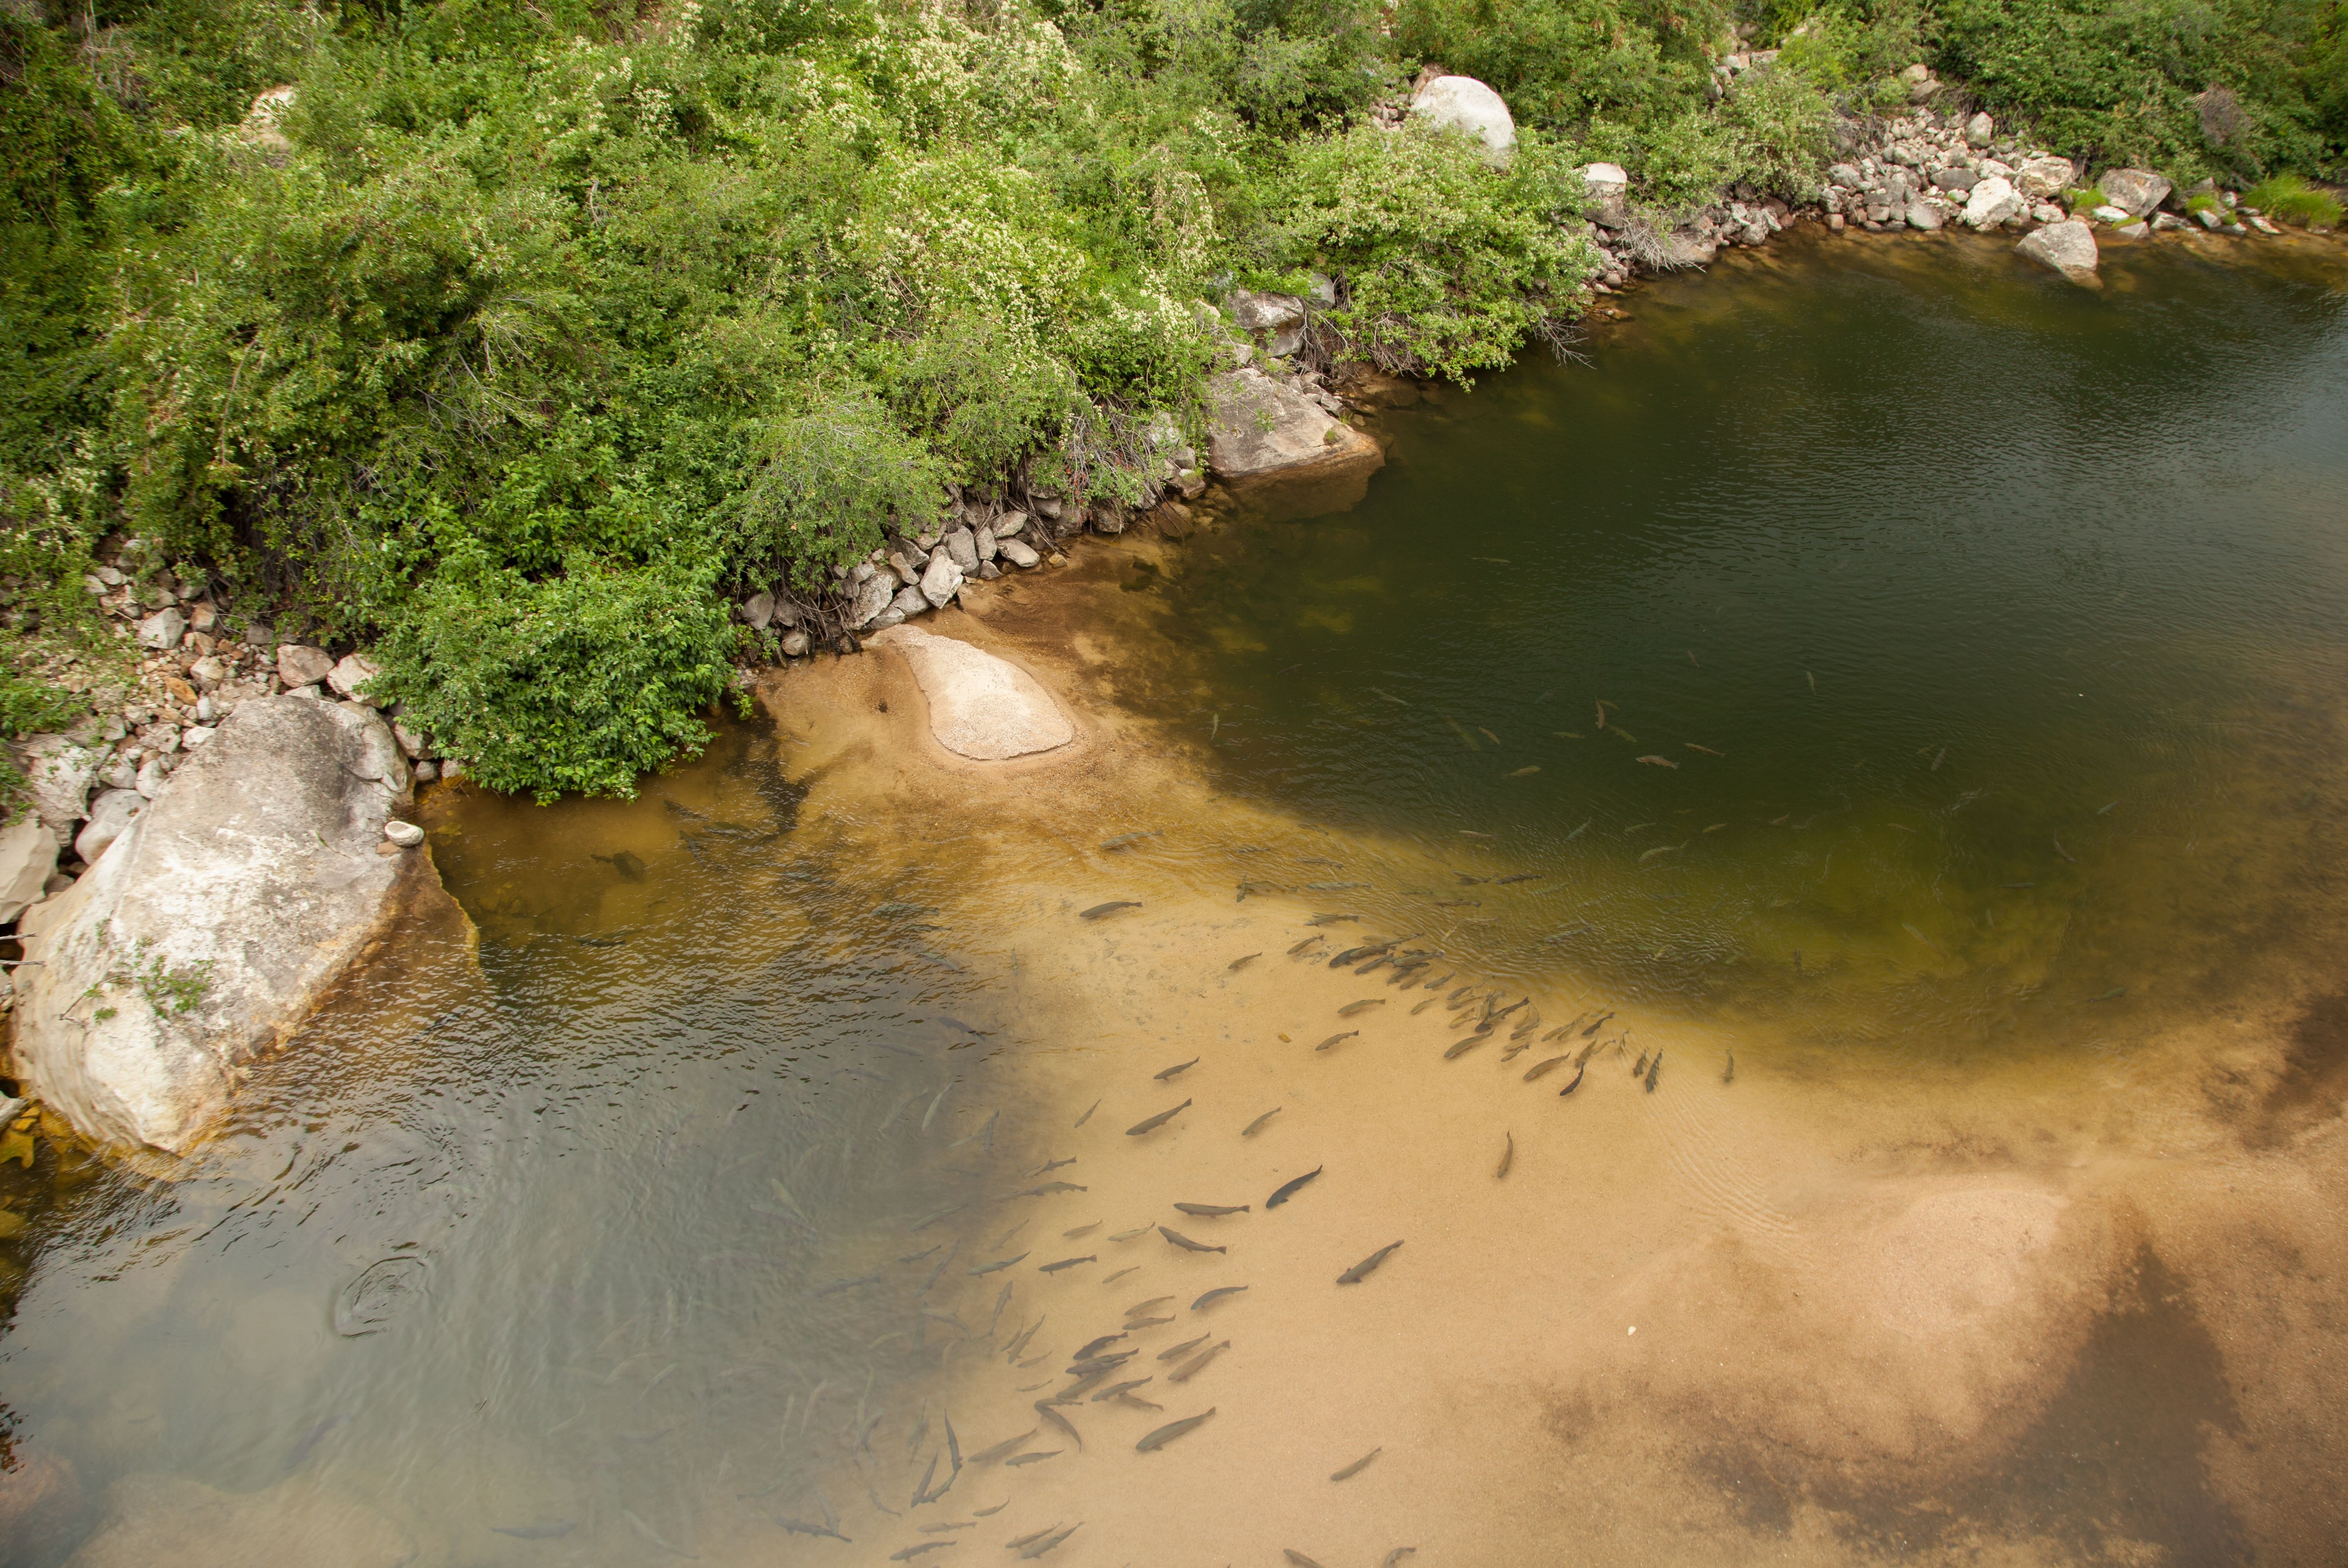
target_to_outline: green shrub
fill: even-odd
[[[1640,0],[1403,0],[1395,13],[1395,45],[1405,58],[1440,62],[1447,69],[1483,79],[1503,94],[1519,121],[1558,131],[1576,130],[1596,119],[1638,127],[1701,105],[1710,66],[1705,45],[1724,32],[1733,8],[1713,0],[1690,6]]]
[[[2307,227],[2337,227],[2343,215],[2342,203],[2327,192],[2314,188],[2296,175],[2283,174],[2271,177],[2241,193],[2243,201],[2271,218]]]
[[[1504,365],[1540,323],[1568,309],[1570,294],[1594,269],[1595,256],[1584,241],[1567,238],[1559,221],[1574,199],[1570,159],[1529,131],[1509,160],[1496,167],[1480,142],[1463,135],[1363,129],[1299,144],[1286,188],[1290,259],[1331,272],[1345,287],[1345,299],[1328,319],[1356,350],[1390,367],[1466,380],[1471,371]]]
[[[1822,186],[1821,172],[1832,150],[1830,129],[1832,111],[1818,89],[1802,75],[1790,69],[1757,67],[1746,73],[1725,101],[1724,115],[1733,138],[1737,177],[1761,189],[1805,200],[1814,197]]]
[[[638,775],[660,769],[679,753],[695,754],[708,738],[699,714],[726,690],[736,633],[705,566],[614,567],[575,557],[560,576],[534,582],[510,572],[451,562],[419,590],[384,646],[387,660],[380,691],[403,706],[403,721],[431,735],[441,750],[467,760],[475,777],[492,788],[551,799],[566,791],[633,796]]]

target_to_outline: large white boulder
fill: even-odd
[[[2004,222],[2023,211],[2025,204],[2024,198],[2010,181],[2002,177],[1993,176],[1977,182],[1969,194],[1962,220],[1976,231],[1982,231]]]
[[[2054,269],[2074,283],[2093,286],[2098,283],[2099,253],[2092,224],[2075,219],[2044,226],[2024,238],[2016,246],[2017,253]]]
[[[147,808],[148,800],[134,789],[110,789],[92,799],[88,819],[75,840],[74,851],[88,864],[94,864]]]
[[[1618,165],[1605,162],[1594,162],[1583,167],[1581,171],[1589,200],[1591,219],[1602,226],[1615,230],[1626,226],[1628,220],[1627,196],[1629,181],[1627,172]]]
[[[73,824],[86,815],[88,793],[106,758],[104,753],[62,734],[35,735],[18,748],[18,762],[26,779],[36,816],[55,830],[61,841],[68,837]]]
[[[2013,183],[2026,198],[2044,200],[2059,196],[2075,182],[2076,169],[2070,160],[2055,155],[2039,155],[2024,160],[2013,175]]]
[[[1478,79],[1459,76],[1442,76],[1428,81],[1415,96],[1408,110],[1412,118],[1437,130],[1459,130],[1477,137],[1495,152],[1505,153],[1513,150],[1517,139],[1513,119],[1498,92]]]
[[[96,865],[57,899],[16,976],[14,1069],[35,1095],[93,1140],[184,1152],[222,1112],[241,1068],[285,1039],[388,917],[406,866],[429,864],[413,854],[377,852],[393,807],[407,799],[409,772],[387,725],[369,707],[288,696],[246,700],[183,765]]]
[[[1006,760],[1066,745],[1074,737],[1074,727],[1045,689],[1025,671],[966,642],[933,634],[914,625],[900,625],[869,638],[870,645],[892,647],[907,660],[926,700],[932,736],[948,750],[975,760]]]
[[[0,925],[15,921],[31,904],[42,899],[46,880],[56,871],[60,841],[55,830],[37,819],[27,819],[0,830]]]
[[[1383,454],[1372,439],[1336,419],[1293,386],[1251,366],[1212,377],[1208,387],[1213,414],[1209,435],[1209,461],[1225,479],[1244,480],[1292,469],[1360,464],[1373,469],[1383,462]]]

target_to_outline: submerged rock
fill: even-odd
[[[284,1040],[359,954],[390,912],[406,866],[427,861],[376,853],[393,807],[407,798],[409,772],[386,722],[367,707],[284,696],[246,701],[182,767],[91,870],[56,900],[27,964],[16,970],[15,1069],[36,1096],[92,1139],[184,1152],[222,1110],[239,1068]]]
[[[2055,270],[2073,282],[2090,286],[2097,284],[2098,250],[2092,225],[2075,219],[2047,225],[2024,237],[2016,246],[2017,253]]]
[[[1477,137],[1496,153],[1511,151],[1518,141],[1511,114],[1498,93],[1482,81],[1463,76],[1435,77],[1416,92],[1408,109],[1410,116],[1435,129],[1461,131]]]
[[[1074,739],[1074,727],[1045,689],[1023,669],[974,645],[906,624],[873,636],[870,645],[891,647],[906,659],[927,701],[932,735],[949,751],[976,760],[1005,760],[1055,748]]]
[[[1213,377],[1208,387],[1213,415],[1209,438],[1209,459],[1215,470],[1228,480],[1244,480],[1293,469],[1353,466],[1376,468],[1384,459],[1375,441],[1336,420],[1298,388],[1251,366]]]

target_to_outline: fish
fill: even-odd
[[[1474,739],[1457,720],[1447,715],[1443,721],[1457,735],[1466,748],[1471,751],[1480,750]]]
[[[1076,1353],[1071,1361],[1081,1363],[1087,1361],[1099,1355],[1110,1346],[1128,1336],[1123,1331],[1101,1336],[1089,1342]],[[1173,1299],[1170,1297],[1156,1298],[1160,1303]]]
[[[1581,732],[1566,731],[1552,731],[1552,736],[1561,738],[1580,739],[1585,738]]]
[[[1090,1402],[1101,1402],[1130,1393],[1134,1389],[1144,1386],[1155,1378],[1151,1376],[1146,1376],[1112,1386],[1091,1396]]]
[[[1287,950],[1287,955],[1293,957],[1299,955],[1307,948],[1325,941],[1325,936],[1314,935],[1303,940]]]
[[[1936,754],[1931,766],[1930,771],[1937,772],[1947,754],[1948,749],[1947,746],[1942,746]]]
[[[1444,1059],[1452,1060],[1464,1054],[1488,1037],[1486,1034],[1479,1032],[1452,1045],[1444,1054]]]
[[[1338,891],[1353,891],[1369,887],[1367,882],[1316,882],[1304,884],[1306,891],[1323,892]]]
[[[1398,706],[1412,706],[1404,700],[1395,696],[1375,686],[1367,686],[1366,689]]]
[[[1589,819],[1567,835],[1563,841],[1569,842],[1581,835],[1595,821],[1594,818]]]
[[[1020,1560],[1033,1560],[1043,1556],[1054,1550],[1070,1537],[1082,1523],[1076,1524],[1057,1531],[1021,1552]]]
[[[1282,1108],[1277,1107],[1263,1113],[1250,1123],[1242,1130],[1241,1137],[1251,1137],[1262,1128]]]
[[[1638,763],[1674,769],[1679,766],[1675,760],[1655,754],[1641,755],[1635,759]]]
[[[1582,1037],[1587,1038],[1594,1037],[1600,1027],[1606,1022],[1615,1016],[1615,1013],[1611,1010],[1601,1016],[1582,1031]]]
[[[2114,799],[2097,810],[2095,814],[2100,816],[2109,813],[2118,803],[2117,799]]]
[[[1138,1136],[1152,1130],[1165,1124],[1193,1102],[1187,1099],[1179,1105],[1148,1118],[1127,1130],[1127,1136]]]
[[[1200,1371],[1223,1349],[1229,1347],[1231,1342],[1227,1338],[1201,1352],[1177,1370],[1169,1375],[1169,1383],[1185,1382]]]
[[[1195,1430],[1218,1412],[1214,1407],[1207,1411],[1167,1424],[1148,1434],[1136,1444],[1136,1452],[1151,1452]]]
[[[1004,1202],[1027,1197],[1046,1196],[1061,1192],[1088,1191],[1088,1187],[1062,1181],[1055,1181],[1040,1184],[1034,1188],[1008,1195]]]
[[[1478,726],[1478,730],[1494,743],[1495,747],[1504,745],[1497,735],[1487,727]]]
[[[1770,825],[1782,827],[1787,825],[1791,821],[1792,813],[1788,812],[1776,819],[1772,820]]]
[[[1510,885],[1534,880],[1543,880],[1547,874],[1535,872],[1529,872],[1497,878],[1495,885]]]
[[[2091,999],[2097,1002],[2115,1000],[2124,996],[2127,993],[2127,986],[2117,986]]]
[[[1586,1062],[1578,1068],[1572,1080],[1560,1091],[1560,1098],[1570,1096],[1581,1084],[1587,1070]]]
[[[985,1518],[1001,1511],[1009,1505],[1010,1499],[1006,1499],[1004,1501],[985,1509],[973,1509],[973,1518]]]
[[[1817,683],[1814,674],[1805,670],[1806,678],[1808,683],[1809,688],[1814,696],[1817,691]]]
[[[1689,742],[1684,744],[1687,748],[1709,756],[1725,758],[1725,754],[1697,743]]]
[[[1531,1082],[1546,1075],[1570,1059],[1570,1053],[1551,1057],[1536,1064],[1524,1074],[1521,1081]]]
[[[903,1562],[910,1561],[930,1551],[950,1547],[955,1542],[944,1541],[935,1541],[904,1548],[890,1555],[889,1562]]]
[[[1599,728],[1603,729],[1608,725],[1607,709],[1613,705],[1603,699],[1597,699],[1595,706],[1595,723]]]
[[[1197,1217],[1221,1217],[1235,1213],[1250,1212],[1250,1205],[1214,1205],[1188,1202],[1178,1202],[1173,1205],[1179,1212]]]
[[[1127,1309],[1126,1315],[1129,1318],[1171,1302],[1177,1298],[1169,1295],[1148,1299]]]
[[[490,1527],[495,1532],[520,1540],[531,1541],[559,1539],[576,1528],[579,1522],[573,1519],[540,1524],[507,1527]],[[837,1533],[829,1531],[801,1525],[796,1527],[798,1532],[814,1535]],[[787,1530],[794,1529],[793,1523],[786,1521],[784,1526]]]
[[[1317,1051],[1326,1050],[1345,1039],[1358,1037],[1360,1030],[1354,1030],[1337,1033],[1325,1039],[1313,1048]]]
[[[1015,1468],[1041,1461],[1058,1455],[1065,1450],[1049,1450],[1019,1454],[1003,1462],[1009,1468]]]
[[[1344,913],[1317,914],[1304,922],[1309,926],[1315,926],[1358,921],[1362,918],[1358,913]]]
[[[2054,850],[2058,856],[2066,862],[2075,865],[2078,863],[2073,856],[2061,845],[2058,835],[2053,835],[2052,840]]]
[[[1609,725],[1607,728],[1609,732],[1629,743],[1635,744],[1639,743],[1637,738],[1618,726]]]
[[[1023,1443],[1035,1435],[1037,1429],[1031,1428],[1029,1430],[970,1456],[969,1462],[973,1465],[992,1463],[1000,1460],[1018,1449]]]
[[[1648,1060],[1648,1053],[1643,1047],[1638,1056],[1631,1071],[1631,1076],[1637,1078],[1643,1076]]]
[[[778,1517],[776,1522],[787,1533],[802,1534],[818,1538],[831,1538],[852,1543],[851,1538],[847,1537],[833,1527],[811,1524],[793,1519]],[[522,1539],[540,1539],[535,1536],[523,1536]],[[510,1531],[499,1530],[500,1533],[515,1533]]]
[[[1128,1328],[1136,1330],[1160,1326],[1174,1321],[1172,1315],[1141,1318],[1128,1318],[1127,1325]]]
[[[1128,1266],[1105,1277],[1101,1283],[1105,1284],[1114,1284],[1117,1280],[1137,1270],[1139,1265],[1136,1264]]]
[[[1009,1268],[1030,1254],[1031,1249],[1012,1257],[973,1268],[967,1273],[973,1277],[978,1277]]]
[[[1156,1357],[1161,1363],[1182,1357],[1205,1343],[1211,1335],[1202,1335],[1193,1339],[1161,1351]]]
[[[1122,1233],[1113,1233],[1107,1239],[1113,1243],[1120,1243],[1133,1239],[1147,1233],[1151,1227],[1146,1223],[1141,1226],[1133,1228]]]
[[[1226,1298],[1247,1291],[1250,1287],[1246,1285],[1232,1285],[1216,1288],[1201,1295],[1191,1303],[1190,1311],[1196,1312]]]
[[[1496,1171],[1496,1180],[1505,1179],[1512,1167],[1513,1160],[1513,1134],[1506,1134],[1507,1141],[1503,1156]]]
[[[2033,881],[2003,883],[1999,884],[2002,890],[2015,891],[2033,889],[2037,884]]]
[[[1291,1548],[1283,1548],[1283,1555],[1286,1562],[1292,1568],[1323,1568],[1318,1562]]]
[[[1185,1250],[1201,1253],[1227,1253],[1229,1247],[1221,1245],[1210,1246],[1200,1243],[1160,1224],[1157,1229],[1167,1241]]]
[[[1113,851],[1158,835],[1159,830],[1141,830],[1117,835],[1101,842],[1098,847],[1101,851]]]
[[[1350,1017],[1363,1012],[1385,1004],[1386,999],[1375,998],[1357,1001],[1347,1005],[1338,1009],[1338,1017]]]
[[[1170,1067],[1153,1075],[1154,1079],[1158,1081],[1169,1081],[1197,1064],[1200,1057],[1195,1057],[1188,1061]]]
[[[917,1507],[924,1506],[942,1494],[943,1487],[934,1493],[931,1489],[931,1482],[934,1479],[939,1455],[933,1454],[922,1479],[912,1498],[911,1506]],[[946,1485],[950,1488],[953,1477],[950,1472]]]
[[[1045,1175],[1055,1170],[1066,1167],[1076,1162],[1078,1157],[1068,1157],[1049,1161],[1030,1173],[1035,1176]]]
[[[1236,972],[1262,954],[1259,953],[1244,955],[1232,961],[1226,966],[1230,972]]]
[[[1368,1454],[1334,1472],[1330,1477],[1331,1481],[1339,1482],[1349,1479],[1365,1469],[1382,1453],[1382,1447],[1372,1449]]]
[[[1319,1176],[1325,1167],[1317,1165],[1314,1170],[1284,1183],[1265,1201],[1264,1207],[1267,1211],[1285,1203],[1299,1191]]]
[[[1376,1251],[1341,1274],[1336,1283],[1340,1284],[1359,1284],[1377,1269],[1390,1254],[1404,1243],[1399,1240]]]
[[[1066,1259],[1040,1266],[1039,1272],[1050,1273],[1058,1272],[1086,1263],[1097,1262],[1097,1255],[1088,1254],[1083,1256]]]
[[[1724,822],[1710,825],[1704,829],[1703,832],[1706,834],[1716,832],[1724,830],[1731,824]]]
[[[1080,912],[1080,918],[1088,921],[1096,921],[1120,911],[1142,906],[1138,901],[1110,901]]]
[[[1405,1546],[1393,1549],[1381,1562],[1380,1568],[1396,1568],[1404,1557],[1416,1554],[1416,1548],[1413,1546]]]
[[[1654,1092],[1658,1082],[1661,1063],[1663,1058],[1663,1052],[1658,1050],[1646,1073],[1643,1085],[1645,1092],[1651,1094]]]
[[[1079,1450],[1084,1447],[1081,1436],[1070,1422],[1046,1401],[1035,1401],[1033,1407],[1047,1424],[1053,1425],[1062,1430],[1076,1443]]]
[[[1102,1222],[1097,1221],[1063,1232],[1063,1239],[1077,1239],[1099,1228]]]
[[[1540,773],[1542,769],[1537,765],[1529,765],[1509,773],[1506,777],[1511,779],[1521,778]]]
[[[1903,922],[1900,926],[1907,934],[1929,949],[1944,957],[1947,955],[1941,947],[1910,923]]]
[[[1073,1127],[1080,1129],[1091,1117],[1103,1101],[1097,1099],[1076,1121]]]
[[[1428,997],[1416,1005],[1410,1011],[1410,1016],[1415,1016],[1427,1008],[1437,1005],[1441,998]]]

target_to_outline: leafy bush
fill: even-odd
[[[708,732],[697,715],[725,691],[734,637],[726,605],[714,597],[708,571],[667,563],[625,569],[573,558],[560,576],[534,583],[510,572],[462,564],[447,566],[420,590],[385,645],[388,665],[379,690],[403,706],[403,722],[428,733],[450,755],[469,759],[474,776],[493,788],[551,799],[565,790],[633,796],[636,778],[705,744]]]
[[[2273,175],[2242,193],[2242,201],[2274,219],[2309,227],[2336,227],[2342,219],[2343,204],[2327,192],[2312,187],[2296,174]]]
[[[1501,91],[1519,120],[1557,131],[1576,130],[1597,118],[1620,125],[1642,126],[1701,107],[1710,67],[1707,45],[1725,29],[1733,8],[1715,0],[1690,6],[1644,0],[1403,0],[1395,15],[1395,46],[1406,58],[1439,62],[1448,70],[1481,78]]]
[[[1289,258],[1330,271],[1344,285],[1344,298],[1328,319],[1356,350],[1387,366],[1465,380],[1473,370],[1504,365],[1542,320],[1568,310],[1568,295],[1593,270],[1596,256],[1583,241],[1568,238],[1558,220],[1571,210],[1576,181],[1564,153],[1529,132],[1506,165],[1495,166],[1481,143],[1465,135],[1365,128],[1299,144],[1285,188]]]
[[[1759,188],[1805,199],[1815,196],[1821,185],[1820,173],[1831,151],[1831,110],[1819,90],[1799,73],[1791,69],[1757,67],[1746,73],[1725,101],[1723,112],[1733,139],[1737,177]]]

